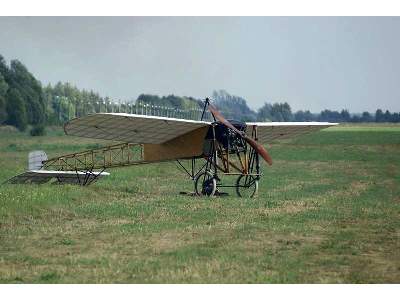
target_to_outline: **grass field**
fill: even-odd
[[[39,186],[11,185],[0,185],[0,282],[5,283],[400,283],[400,125],[369,126],[339,126],[293,140],[270,145],[274,166],[262,168],[265,175],[260,184],[259,196],[255,199],[243,199],[232,196],[220,198],[196,198],[179,195],[179,191],[192,190],[192,183],[171,164],[167,163],[110,170],[111,176],[89,187],[43,185]],[[24,134],[0,130],[0,182],[26,169],[28,151],[42,149],[50,156],[101,146],[96,141],[64,136],[61,130],[51,131],[47,137],[30,137]]]

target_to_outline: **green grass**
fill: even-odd
[[[192,183],[170,163],[139,166],[110,170],[111,176],[88,187],[43,185],[12,185],[4,184],[0,186],[0,283],[293,283],[400,283],[400,127],[387,124],[379,126],[368,125],[346,126],[328,129],[293,140],[268,145],[275,162],[272,167],[263,167],[264,174],[257,199],[240,199],[228,190],[232,196],[217,198],[196,198],[179,195],[180,191],[192,191]],[[31,137],[23,133],[0,130],[0,182],[26,169],[28,151],[42,149],[50,156],[101,146],[101,141],[65,137],[61,130],[51,130],[47,137]]]

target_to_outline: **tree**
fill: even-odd
[[[342,121],[342,114],[337,111],[326,110],[328,109],[321,111],[320,115],[318,119],[319,121],[328,122],[338,122]]]
[[[9,72],[9,69],[2,55],[0,55],[0,73],[4,78],[7,82],[7,76]]]
[[[274,103],[272,106],[271,113],[272,117],[272,121],[275,121],[280,122],[284,121],[284,118],[282,113],[281,104],[277,103]]]
[[[275,103],[273,104],[265,103],[264,106],[259,109],[257,116],[258,120],[263,121],[267,121],[286,122],[291,121],[295,119],[300,121],[307,117],[308,118],[312,118],[312,114],[308,111],[307,112],[299,111],[293,116],[290,105],[286,102],[284,103]]]
[[[393,113],[392,115],[391,122],[397,123],[400,122],[400,117],[399,113]]]
[[[18,90],[14,88],[10,88],[7,93],[7,112],[8,116],[7,123],[15,126],[21,131],[25,130],[27,126],[27,117],[25,107],[23,102],[23,98]]]
[[[8,89],[8,85],[5,81],[4,78],[0,72],[0,124],[2,124],[6,121],[7,117],[6,106],[6,99],[5,97]]]
[[[272,105],[266,102],[265,102],[263,106],[258,110],[257,116],[257,120],[262,121],[272,121],[272,115],[271,113],[272,109]]]
[[[382,110],[381,109],[377,109],[376,113],[375,114],[375,122],[384,122],[384,115]]]
[[[298,110],[300,111],[295,112],[294,116],[294,120],[297,122],[301,122],[305,121],[305,119],[304,112],[302,110]]]
[[[257,119],[257,115],[254,111],[249,108],[245,99],[241,97],[229,94],[227,91],[223,90],[213,91],[213,99],[218,109],[223,113],[225,117],[241,121],[253,121]]]
[[[293,119],[293,117],[290,105],[286,102],[282,104],[281,105],[281,112],[283,119],[285,122],[292,121]]]
[[[392,118],[392,115],[391,114],[387,109],[384,115],[384,122],[391,122]]]
[[[274,121],[281,122],[285,122],[293,120],[293,114],[292,114],[290,105],[286,102],[284,103],[274,103],[271,108],[271,120]]]
[[[338,121],[343,122],[349,122],[351,121],[351,117],[349,112],[348,111],[348,110],[343,109],[340,114],[340,120]]]
[[[44,123],[45,119],[45,106],[43,97],[41,84],[34,77],[20,61],[16,60],[11,60],[10,67],[9,86],[18,90],[23,100],[23,103],[25,107],[28,121],[28,123],[33,125],[40,124]]]
[[[296,112],[293,117],[295,121],[300,122],[306,122],[313,121],[317,118],[308,110],[304,111],[300,110]]]
[[[373,118],[371,114],[369,112],[365,111],[364,113],[363,111],[361,118],[361,122],[373,122]]]

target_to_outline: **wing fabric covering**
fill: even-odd
[[[210,123],[201,121],[194,121],[179,119],[150,116],[120,113],[98,113],[79,118],[73,119],[64,126],[65,134],[74,136],[99,139],[118,141],[141,144],[161,144],[171,140],[199,128],[208,127]]]
[[[262,143],[268,143],[274,140],[283,139],[288,139],[296,137],[305,134],[320,130],[328,127],[337,125],[339,123],[317,122],[262,122],[254,123],[250,122],[246,123],[247,127],[246,132],[247,135],[251,135],[253,125],[257,125],[258,140]]]
[[[204,140],[206,136],[209,126],[205,126],[175,138],[162,144],[143,144],[143,159],[148,162],[169,160],[189,158],[201,156],[203,153]]]
[[[31,170],[15,176],[8,180],[8,183],[15,184],[43,184],[48,182],[53,179],[57,179],[54,183],[66,184],[64,183],[73,184],[80,184],[85,180],[96,181],[99,177],[110,175],[106,172],[92,172],[89,174],[85,172],[65,171],[36,170]]]

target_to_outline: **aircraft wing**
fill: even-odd
[[[99,113],[73,119],[64,125],[64,130],[67,135],[90,138],[118,141],[141,144],[161,144],[179,137],[200,128],[208,128],[210,122],[188,120],[162,117],[141,115],[121,113]]]
[[[12,184],[31,184],[29,183],[37,184],[42,184],[46,183],[55,178],[57,180],[53,183],[67,184],[76,184],[83,185],[94,182],[100,177],[110,175],[106,172],[88,172],[62,171],[40,170],[30,170],[23,173],[13,177],[7,181]]]
[[[323,129],[332,126],[338,125],[338,123],[318,122],[250,122],[246,123],[247,127],[246,132],[247,135],[251,136],[253,124],[257,126],[258,140],[262,143],[268,143],[274,140],[281,139],[286,139],[309,133]]]
[[[210,122],[198,121],[152,116],[121,113],[99,113],[73,119],[64,125],[64,130],[67,135],[89,138],[118,141],[127,143],[144,144],[144,157],[146,161],[157,161],[178,158],[196,156],[201,154],[203,150],[203,144],[206,133],[211,123]],[[248,122],[246,131],[247,135],[251,136],[251,132],[254,125],[258,127],[258,138],[261,143],[268,143],[274,140],[291,138],[332,126],[337,125],[337,123],[320,122]]]

